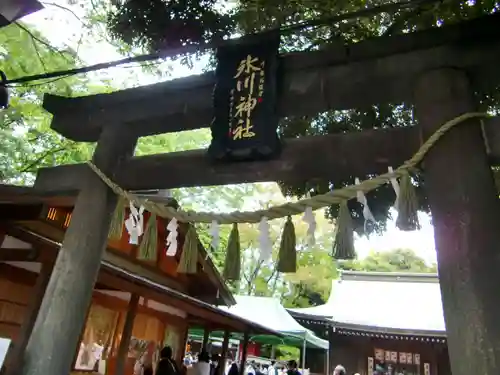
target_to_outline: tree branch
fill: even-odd
[[[277,267],[274,267],[274,268],[270,276],[266,281],[266,283],[269,283],[271,280],[275,275],[277,271]]]
[[[51,2],[47,2],[41,1],[42,4],[56,7],[68,12],[69,12],[79,21],[85,26],[87,27],[87,26],[75,12],[69,8],[63,6],[59,4]]]
[[[27,33],[34,40],[48,48],[48,49],[57,53],[61,55],[67,62],[71,62],[66,55],[69,52],[63,51],[62,51],[54,47],[50,44],[42,39],[34,35],[28,28],[24,27],[21,23],[17,22],[15,22],[16,26],[17,26]]]
[[[39,157],[29,164],[20,170],[19,173],[21,173],[30,172],[30,168],[31,169],[39,164],[47,157],[55,154],[62,151],[66,150],[66,147],[60,147],[58,148],[49,150],[44,153]]]

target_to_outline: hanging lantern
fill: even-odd
[[[4,72],[0,70],[0,109],[3,109],[8,108],[9,102],[9,94],[8,89],[6,85],[7,81],[7,78]]]

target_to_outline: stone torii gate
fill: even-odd
[[[211,165],[202,150],[131,158],[138,138],[147,135],[208,127],[212,114],[211,95],[215,77],[208,74],[113,93],[72,99],[50,96],[45,97],[44,107],[54,115],[52,127],[65,137],[77,141],[98,142],[93,161],[106,174],[125,189],[166,188],[263,181],[327,178],[334,174],[339,178],[385,172],[389,165],[397,166],[405,160],[443,123],[463,113],[476,111],[475,89],[496,87],[500,81],[498,59],[500,52],[500,15],[492,15],[457,25],[399,36],[378,38],[352,45],[320,51],[286,55],[281,58],[285,72],[283,94],[279,100],[279,114],[283,116],[315,114],[328,109],[358,108],[375,103],[413,103],[419,127],[304,138],[289,142],[278,159],[266,162]],[[432,212],[452,371],[454,375],[497,375],[500,365],[500,295],[496,290],[500,282],[500,257],[496,247],[500,242],[498,194],[494,184],[490,165],[500,159],[500,131],[491,120],[482,131],[478,120],[469,120],[446,135],[430,152],[423,163],[429,200]],[[105,245],[111,215],[116,199],[104,183],[83,164],[40,169],[34,186],[42,193],[53,194],[64,191],[79,191],[72,222],[67,232],[26,350],[23,375],[68,375]]]

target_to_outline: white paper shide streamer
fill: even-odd
[[[167,226],[168,235],[166,239],[166,255],[169,256],[175,256],[177,252],[178,244],[178,223],[176,218],[172,218]]]
[[[220,240],[220,232],[219,223],[215,220],[214,219],[211,223],[209,231],[211,238],[211,245],[212,251],[217,251],[219,246]],[[208,254],[207,252],[207,256],[208,258]]]
[[[125,226],[127,231],[129,235],[129,243],[134,245],[138,245],[140,236],[143,234],[144,228],[144,223],[143,216],[144,208],[142,205],[138,210],[131,201],[129,202],[130,214],[125,222]]]
[[[312,207],[307,207],[301,220],[307,224],[308,224],[307,237],[307,244],[311,247],[315,245],[315,233],[317,225]]]
[[[389,179],[392,186],[396,196],[396,199],[394,204],[394,208],[397,209],[398,205],[398,202],[400,193],[400,189],[398,181],[396,177],[393,177]],[[389,173],[393,173],[394,172],[392,167],[390,166],[389,165],[388,170]]]
[[[272,247],[270,235],[270,226],[268,222],[268,217],[262,217],[258,227],[259,231],[259,235],[260,257],[260,261],[266,261],[270,259],[272,255]]]
[[[357,190],[357,201],[361,204],[363,205],[363,215],[365,222],[365,227],[368,222],[376,223],[375,219],[368,205],[367,199],[363,191],[359,190]],[[359,178],[355,178],[355,184],[359,186],[360,182]]]

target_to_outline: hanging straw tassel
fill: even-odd
[[[295,273],[297,269],[297,261],[296,242],[296,238],[294,225],[291,216],[288,216],[287,220],[284,226],[279,251],[277,268],[278,272],[287,273]]]
[[[353,227],[352,219],[347,200],[340,203],[338,216],[336,224],[336,230],[332,256],[334,259],[341,260],[350,260],[356,257],[354,246]]]
[[[139,246],[138,255],[138,259],[149,260],[156,260],[157,258],[158,235],[157,224],[157,218],[155,213],[151,213],[144,233],[141,242]]]
[[[228,241],[225,261],[223,273],[225,280],[238,281],[240,278],[241,259],[240,250],[240,241],[238,227],[236,223],[234,223]]]
[[[407,171],[400,179],[399,196],[397,200],[397,207],[398,215],[396,221],[397,228],[403,231],[410,231],[420,229],[420,226],[418,218],[418,203],[415,188],[411,180],[411,177]]]
[[[121,239],[123,232],[123,227],[125,220],[126,213],[125,210],[126,202],[124,198],[118,197],[115,209],[112,217],[109,231],[108,238],[117,240]]]
[[[180,273],[191,274],[197,274],[198,254],[198,238],[197,234],[196,229],[194,225],[190,224],[184,240],[184,243],[177,271]]]

